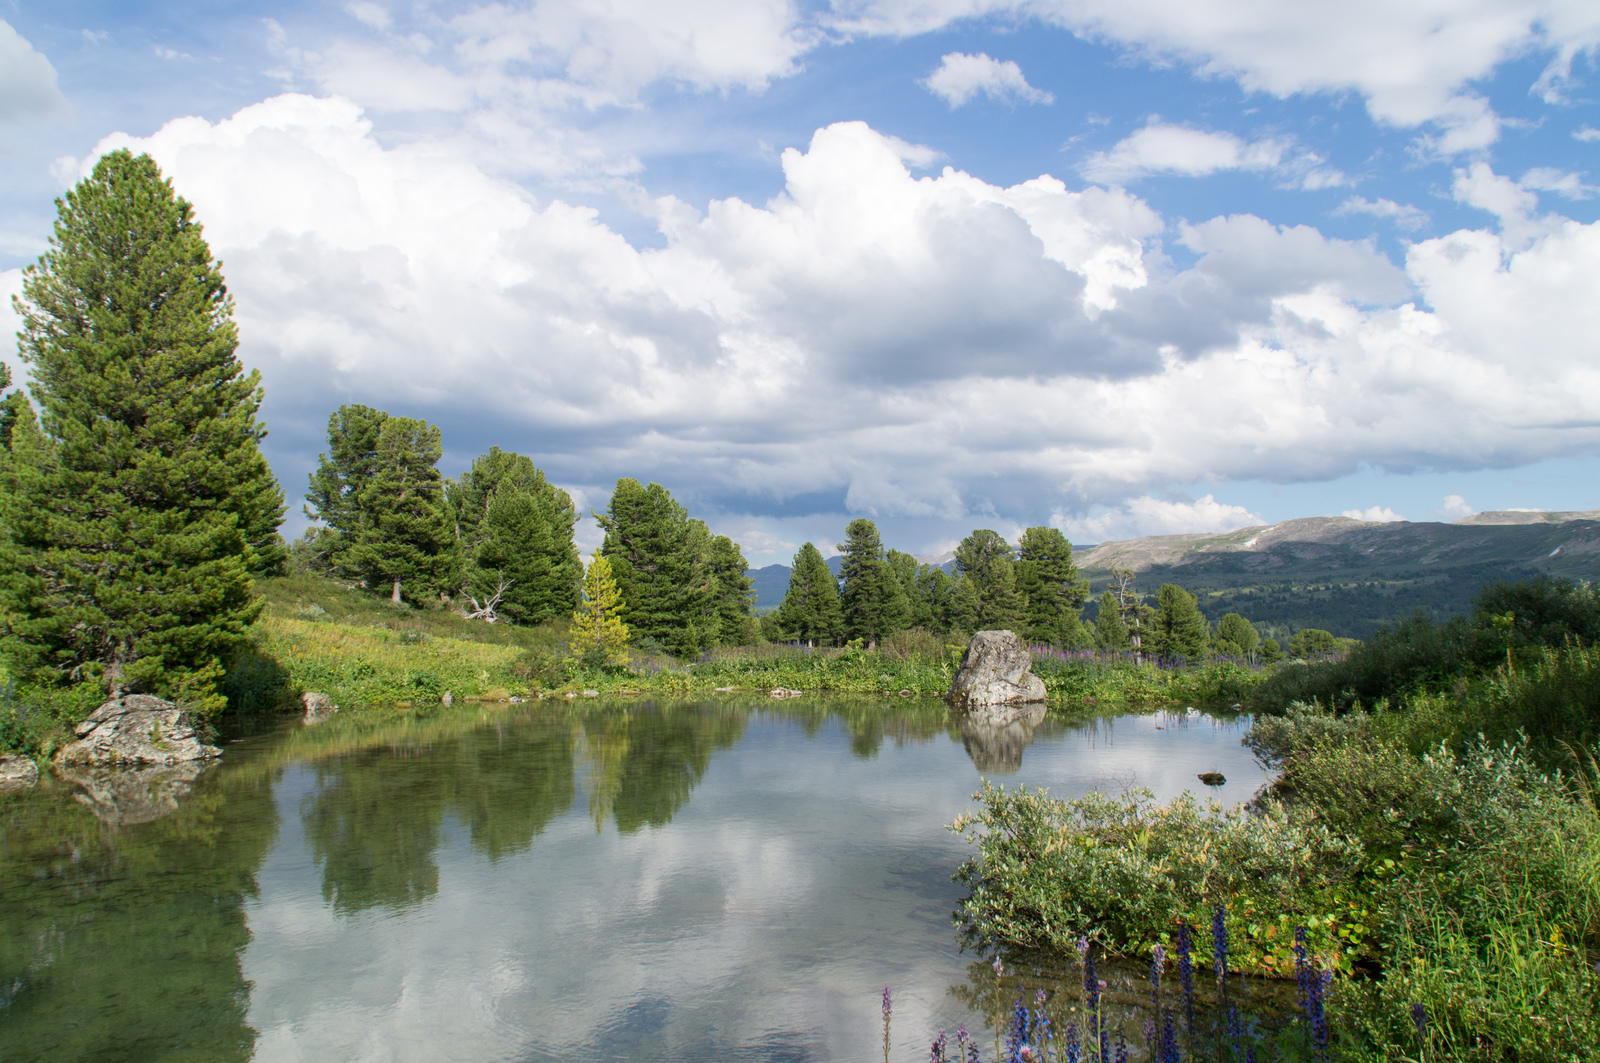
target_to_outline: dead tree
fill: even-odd
[[[464,592],[473,607],[471,611],[463,610],[462,614],[465,619],[480,619],[492,624],[498,621],[497,611],[505,593],[512,584],[501,575],[493,595],[487,596],[481,603],[469,590],[464,588]]]

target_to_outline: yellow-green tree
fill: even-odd
[[[584,597],[573,617],[571,643],[573,655],[581,658],[591,653],[602,654],[609,662],[622,663],[627,657],[625,649],[629,634],[628,628],[621,618],[623,599],[609,562],[603,554],[596,552],[584,578]]]

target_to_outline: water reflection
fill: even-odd
[[[963,745],[977,770],[987,774],[1013,774],[1020,770],[1023,752],[1034,740],[1037,732],[1046,719],[1046,704],[1038,703],[1021,707],[999,720],[981,712],[958,712],[956,716]]]
[[[28,794],[0,798],[0,1046],[1,1059],[344,1059],[375,1052],[394,1058],[801,1058],[868,1058],[884,982],[914,988],[895,1019],[908,1039],[968,1018],[943,992],[961,966],[949,920],[964,843],[944,831],[984,773],[1013,772],[1067,794],[1124,774],[1166,791],[1162,749],[1214,748],[1230,779],[1249,786],[1235,735],[1187,722],[1157,734],[1153,717],[1068,726],[1035,718],[987,729],[953,717],[938,701],[658,702],[645,699],[607,705],[468,706],[431,713],[355,714],[243,738],[209,769],[47,778]],[[1170,775],[1193,786],[1189,751]]]

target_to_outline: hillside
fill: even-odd
[[[1078,563],[1098,593],[1116,567],[1135,570],[1137,588],[1148,592],[1165,582],[1177,583],[1197,594],[1206,613],[1214,620],[1226,611],[1238,611],[1279,635],[1310,625],[1353,637],[1369,637],[1383,622],[1419,609],[1439,618],[1469,610],[1472,598],[1485,583],[1545,573],[1574,579],[1600,579],[1600,512],[1535,513],[1511,512],[1477,514],[1458,522],[1365,522],[1343,517],[1305,518],[1225,533],[1158,536],[1102,544],[1079,555]]]

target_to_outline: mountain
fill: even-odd
[[[774,564],[749,570],[748,575],[753,579],[756,598],[754,613],[760,615],[775,609],[780,605],[787,592],[791,573],[791,566]],[[837,578],[842,569],[842,557],[837,555],[826,559],[830,569]]]
[[[1176,583],[1196,594],[1210,619],[1237,610],[1277,637],[1309,625],[1354,637],[1369,637],[1381,624],[1419,609],[1438,618],[1469,611],[1473,597],[1486,582],[1526,578],[1540,573],[1585,580],[1600,579],[1600,511],[1549,513],[1509,511],[1474,515],[1457,522],[1365,522],[1343,517],[1305,518],[1218,534],[1182,534],[1103,543],[1075,558],[1097,594],[1110,579],[1112,568],[1133,569],[1136,589],[1151,594],[1162,583]]]

